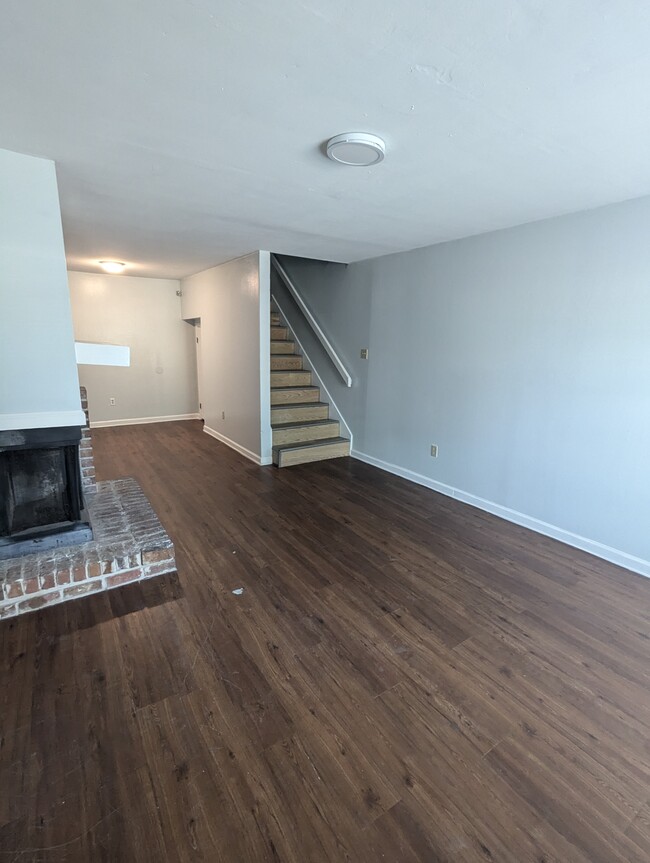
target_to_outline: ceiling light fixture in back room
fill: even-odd
[[[383,161],[385,154],[385,142],[379,137],[373,134],[364,132],[350,132],[337,135],[329,140],[326,147],[327,156],[332,160],[348,166],[368,166],[375,165]]]
[[[103,260],[99,261],[99,265],[103,268],[105,272],[112,274],[120,274],[125,270],[126,264],[122,262]]]

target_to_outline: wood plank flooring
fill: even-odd
[[[139,480],[176,544],[179,576],[128,587],[0,624],[0,863],[216,861],[227,863],[479,863],[648,863],[650,857],[650,581],[348,458],[289,469],[258,468],[188,422],[96,430],[93,436],[99,480],[132,474]]]

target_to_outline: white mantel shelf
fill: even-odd
[[[86,426],[86,418],[84,412],[80,410],[45,412],[39,412],[8,414],[0,414],[0,429],[5,431],[44,428]]]

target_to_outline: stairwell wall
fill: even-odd
[[[259,251],[182,279],[181,315],[185,321],[201,319],[201,379],[199,387],[205,423],[205,431],[259,464],[270,464],[272,460],[270,418],[270,298],[269,279],[270,257],[268,252]]]
[[[303,357],[303,367],[312,372],[312,384],[321,388],[320,398],[329,404],[330,418],[339,420],[342,436],[353,440],[353,432],[339,403],[343,399],[349,412],[352,406],[351,400],[346,398],[350,390],[343,382],[337,371],[333,378],[324,376],[322,365],[323,361],[330,371],[333,367],[322,346],[277,272],[271,266],[271,296],[276,302],[280,312],[284,317]],[[359,397],[359,389],[354,393]],[[313,274],[316,279],[318,274]]]
[[[355,434],[355,453],[358,457],[650,576],[650,437],[650,197],[350,265],[346,268],[284,258],[284,263],[311,308],[352,369],[356,385],[339,399]],[[361,347],[370,348],[367,362],[358,358]],[[430,444],[439,445],[439,458],[430,457]]]

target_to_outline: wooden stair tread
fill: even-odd
[[[321,400],[320,387],[304,385],[302,386],[280,387],[271,387],[271,405],[275,407],[293,405],[300,405],[313,404]]]
[[[321,421],[329,419],[329,407],[328,403],[322,402],[306,402],[302,403],[293,403],[282,405],[271,405],[271,426],[274,428],[283,422],[292,421],[304,423],[310,419]],[[287,417],[295,417],[295,420],[288,420]],[[322,416],[317,416],[319,412]]]
[[[332,437],[306,442],[281,444],[273,447],[273,462],[280,468],[293,466],[343,457],[348,457],[350,453],[350,441],[342,437]]]
[[[350,443],[349,438],[339,437],[321,439],[314,441],[278,445],[273,447],[274,452],[281,450],[289,450],[310,449],[335,444]]]
[[[284,389],[295,387],[299,387],[312,386],[312,376],[311,371],[303,369],[293,369],[277,370],[271,369],[271,379],[272,385],[275,381],[277,386]],[[303,377],[295,377],[299,375]],[[289,377],[284,377],[286,375]]]
[[[274,354],[270,354],[271,366],[271,370],[274,371],[297,370],[304,371],[303,366],[303,356],[296,354],[282,355]]]

